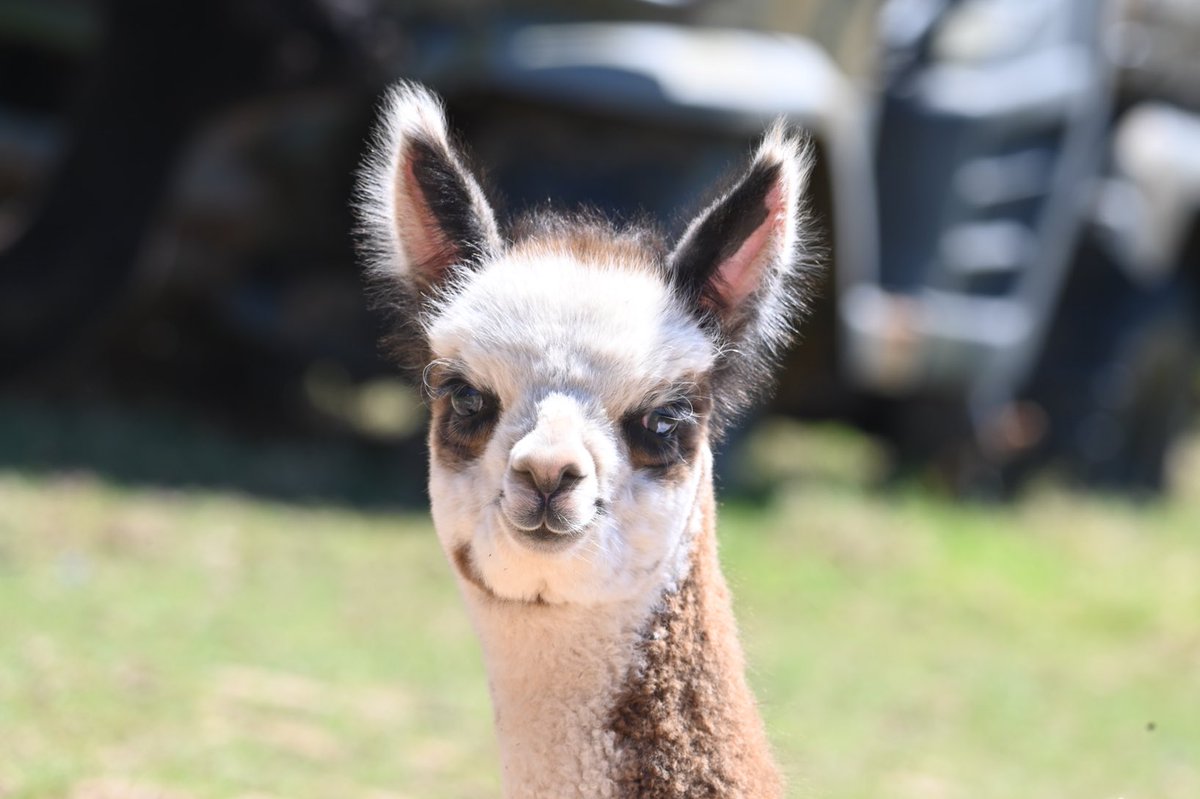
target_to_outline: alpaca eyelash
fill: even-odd
[[[435,401],[446,396],[456,388],[460,386],[469,386],[476,389],[486,396],[495,397],[492,393],[479,386],[473,381],[464,376],[464,371],[458,362],[445,359],[438,359],[429,363],[422,371],[421,382],[422,393],[431,401]],[[439,370],[440,374],[434,375],[435,371]]]
[[[694,424],[698,422],[699,416],[694,409],[692,402],[686,398],[682,398],[678,400],[672,400],[656,407],[670,407],[677,412],[672,417],[681,424]]]
[[[697,392],[697,383],[687,383],[673,386],[671,390],[658,397],[648,400],[639,414],[645,414],[664,407],[671,407],[679,412],[673,417],[682,424],[697,424],[700,419],[700,413],[696,411],[695,401],[704,399]]]
[[[457,388],[473,385],[467,381],[457,376],[451,376],[444,379],[437,385],[431,388],[431,396],[435,399],[440,399],[453,393]]]
[[[420,381],[421,393],[428,399],[435,399],[439,398],[446,381],[442,379],[437,386],[432,382],[433,372],[438,369],[446,369],[448,373],[453,374],[455,371],[451,362],[444,359],[437,359],[427,364],[422,371]]]

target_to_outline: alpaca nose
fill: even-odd
[[[583,479],[585,475],[584,468],[577,458],[573,458],[569,453],[552,451],[547,453],[531,453],[515,459],[511,465],[511,469],[515,478],[548,499],[557,494],[568,491]]]
[[[522,542],[548,546],[552,539],[569,542],[578,538],[597,513],[598,492],[597,465],[587,439],[587,422],[577,401],[563,394],[550,394],[538,405],[536,423],[511,449],[499,497],[501,512]]]

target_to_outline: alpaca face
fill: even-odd
[[[682,308],[658,274],[635,264],[587,263],[553,248],[501,258],[472,273],[432,317],[428,325],[432,365],[425,375],[432,399],[431,492],[435,524],[443,544],[466,576],[498,597],[547,602],[600,602],[626,597],[671,571],[696,489],[697,464],[707,456],[708,397],[705,388],[714,360],[714,343]]]
[[[461,579],[491,601],[597,604],[624,599],[680,576],[687,562],[687,532],[700,480],[708,473],[710,435],[767,382],[770,365],[788,335],[797,295],[798,210],[805,165],[797,144],[776,127],[735,187],[697,217],[670,253],[644,230],[619,231],[593,220],[546,217],[505,241],[482,192],[451,145],[437,100],[419,88],[403,86],[393,92],[361,185],[360,206],[372,276],[396,310],[409,365],[421,375],[432,407],[430,489],[435,528]]]

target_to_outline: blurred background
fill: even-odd
[[[575,4],[310,0],[185,3],[4,0],[0,6],[0,378],[10,418],[60,411],[85,427],[51,441],[12,421],[0,457],[17,465],[84,466],[155,481],[243,482],[286,494],[290,487],[165,452],[116,458],[93,412],[114,413],[113,424],[205,424],[235,437],[323,439],[350,460],[419,462],[421,416],[413,398],[376,353],[381,321],[368,313],[354,259],[348,197],[376,97],[397,76],[421,80],[439,91],[503,210],[510,215],[543,203],[588,204],[620,219],[650,218],[672,232],[779,115],[812,134],[819,157],[810,192],[814,238],[827,263],[826,277],[769,413],[849,423],[886,443],[893,474],[929,474],[951,491],[1004,497],[1047,464],[1083,485],[1146,495],[1166,488],[1168,457],[1196,404],[1200,293],[1200,10],[1184,0],[1131,2],[703,2],[634,0]],[[369,490],[329,484],[324,490],[366,496]]]
[[[1200,396],[1200,10],[1195,0],[592,0],[569,3],[466,0],[0,0],[0,796],[475,796],[495,793],[495,760],[478,660],[425,519],[423,405],[376,348],[385,324],[366,299],[353,252],[352,181],[379,94],[395,78],[417,79],[439,92],[503,217],[545,204],[594,207],[619,220],[649,219],[674,234],[776,117],[810,134],[817,159],[809,192],[812,236],[826,271],[773,401],[728,440],[719,465],[729,525],[726,548],[770,725],[801,796],[1200,796],[1200,723],[1180,709],[1199,706],[1200,440],[1192,423]],[[188,752],[170,743],[195,730]]]

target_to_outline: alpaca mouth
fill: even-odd
[[[551,502],[543,500],[535,506],[515,512],[505,506],[505,493],[500,491],[496,504],[501,524],[509,535],[521,545],[542,551],[557,551],[566,548],[586,534],[587,526],[578,524],[563,513]]]
[[[581,538],[583,531],[556,532],[544,523],[535,528],[526,530],[517,527],[506,520],[505,526],[509,535],[521,545],[536,550],[546,552],[554,552],[561,551],[571,546]]]

